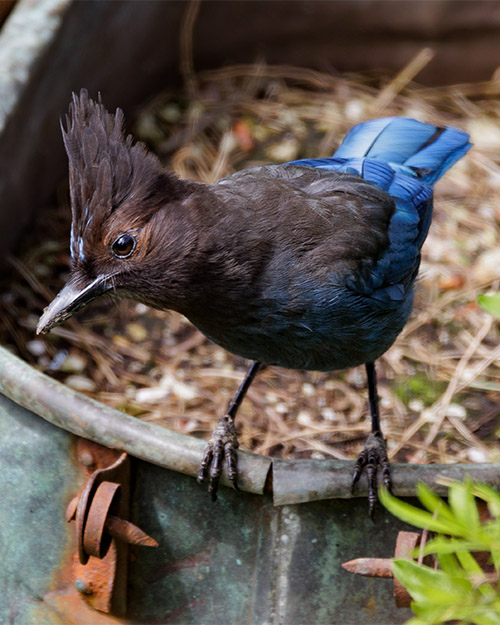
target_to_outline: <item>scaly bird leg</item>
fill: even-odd
[[[382,467],[383,482],[387,489],[391,491],[391,478],[390,467],[385,440],[381,431],[376,382],[376,376],[374,363],[370,362],[365,364],[367,373],[370,409],[372,425],[372,430],[367,439],[363,450],[358,456],[353,473],[351,490],[354,491],[354,488],[364,469],[366,469],[368,484],[369,515],[373,520],[375,507],[377,500],[377,474],[378,464]]]
[[[235,415],[252,382],[262,365],[256,361],[251,365],[236,394],[230,403],[227,411],[214,430],[205,450],[198,476],[198,482],[203,482],[208,475],[209,480],[208,491],[213,502],[217,499],[218,485],[224,461],[227,465],[228,476],[234,488],[238,491],[237,478],[237,454],[238,442],[234,424]]]

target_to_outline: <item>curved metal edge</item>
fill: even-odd
[[[13,401],[59,427],[110,448],[126,451],[133,456],[162,467],[196,477],[206,444],[204,441],[145,422],[108,407],[75,391],[41,373],[0,346],[0,391]],[[275,506],[327,499],[361,497],[367,494],[366,476],[362,476],[354,494],[351,494],[351,477],[355,461],[315,460],[279,460],[239,450],[238,455],[239,486],[244,491],[257,494],[272,491]],[[434,486],[438,494],[446,494],[447,488],[435,482],[440,477],[459,479],[469,476],[473,479],[500,488],[500,463],[483,464],[425,465],[392,464],[393,491],[396,496],[415,496],[415,485],[420,481]],[[228,477],[223,474],[221,482],[230,487]]]
[[[54,35],[60,27],[65,13],[72,0],[39,0],[35,3],[26,1],[18,2],[4,24],[0,36],[0,65],[3,71],[0,77],[0,92],[2,96],[2,101],[0,107],[0,133],[4,128],[9,116],[14,110],[23,90],[29,83],[29,79],[41,56],[53,40]]]
[[[125,451],[135,457],[168,469],[196,477],[206,444],[203,440],[177,433],[153,424],[145,422],[106,406],[73,390],[59,382],[38,371],[0,346],[0,391],[13,401],[60,428],[108,447]],[[270,458],[244,451],[238,451],[238,484],[241,490],[257,494],[263,494],[272,462]],[[220,482],[230,487],[227,475],[223,474]]]
[[[319,460],[285,460],[273,459],[273,505],[287,505],[319,500],[358,497],[365,497],[368,491],[367,486],[366,475],[363,474],[352,495],[351,492],[351,482],[355,461]],[[483,482],[493,487],[500,488],[500,463],[480,464],[462,464],[428,465],[392,463],[392,493],[400,497],[414,497],[416,493],[416,486],[420,481],[428,484],[440,495],[447,495],[448,487],[436,482],[439,478],[462,480],[468,476],[473,480]]]

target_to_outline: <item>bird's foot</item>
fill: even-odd
[[[379,464],[382,468],[383,483],[390,492],[391,488],[391,474],[390,465],[387,454],[387,449],[385,441],[381,432],[377,431],[370,434],[367,439],[363,450],[359,455],[355,465],[352,478],[351,491],[353,492],[355,486],[364,470],[366,470],[368,485],[369,516],[373,521],[375,506],[378,500],[377,493],[377,471]]]
[[[238,442],[234,424],[234,419],[227,413],[219,422],[208,442],[200,467],[197,480],[201,483],[208,477],[208,491],[213,502],[217,499],[217,493],[219,480],[221,475],[224,462],[225,460],[227,467],[227,474],[234,488],[238,491],[237,478],[237,454]]]

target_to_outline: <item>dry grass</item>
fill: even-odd
[[[134,130],[181,176],[210,182],[243,167],[270,162],[282,162],[298,157],[331,155],[350,126],[368,118],[396,114],[459,127],[471,132],[475,148],[436,185],[434,221],[425,246],[414,315],[397,342],[378,364],[383,425],[392,457],[417,462],[500,461],[497,436],[500,389],[500,352],[497,323],[476,305],[477,294],[498,289],[500,274],[500,86],[497,82],[438,89],[421,89],[409,82],[432,55],[426,49],[394,79],[380,84],[362,77],[340,78],[298,68],[259,65],[232,67],[196,76],[188,68],[190,100],[177,93],[162,94],[144,110]],[[177,313],[160,313],[132,303],[98,303],[46,337],[35,339],[33,331],[40,311],[62,285],[68,262],[69,211],[63,186],[59,206],[48,212],[28,236],[18,257],[13,259],[14,277],[2,295],[3,310],[0,340],[37,367],[112,406],[144,419],[183,432],[207,437],[242,379],[247,363],[212,345]],[[288,457],[319,457],[352,458],[359,452],[369,427],[364,368],[329,374],[268,369],[258,376],[239,412],[240,445],[257,452]]]

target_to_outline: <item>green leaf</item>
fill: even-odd
[[[500,613],[493,603],[486,606],[473,606],[467,610],[457,610],[456,615],[458,618],[462,618],[466,623],[474,623],[474,625],[500,625]]]
[[[427,625],[431,625],[444,623],[447,610],[446,607],[413,602],[411,605],[411,609],[417,617],[416,622],[419,623],[424,623]],[[410,621],[403,625],[409,625]]]
[[[417,495],[422,504],[432,513],[437,513],[437,518],[443,517],[444,518],[453,521],[454,517],[449,507],[444,500],[433,492],[428,485],[422,482],[417,484]]]
[[[485,484],[481,483],[473,483],[473,491],[474,495],[482,499],[487,503],[490,514],[495,518],[500,518],[500,493],[491,487]]]
[[[478,295],[478,304],[486,311],[492,315],[496,317],[500,317],[500,293],[497,293],[493,295],[488,295],[482,294]]]
[[[456,557],[454,553],[442,553],[437,555],[440,567],[440,569],[446,573],[450,576],[458,577],[463,576],[463,572]]]
[[[392,496],[384,487],[379,490],[379,500],[394,516],[408,523],[424,529],[426,528],[432,531],[452,535],[461,536],[465,533],[463,526],[452,519],[444,519],[434,518],[433,514],[415,507]]]
[[[486,581],[485,575],[482,569],[469,551],[458,551],[455,555],[466,573],[468,578],[482,595],[489,601],[493,601],[497,595],[495,590],[490,583]]]
[[[464,483],[460,482],[453,483],[449,490],[449,504],[452,512],[460,523],[466,528],[469,537],[476,531],[480,524],[478,511],[472,490],[472,485],[469,480]]]
[[[435,606],[441,606],[454,605],[461,602],[470,585],[464,584],[464,580],[457,579],[444,571],[431,568],[424,565],[420,565],[411,560],[403,559],[395,559],[392,563],[392,568],[394,575],[405,587],[414,601]]]
[[[496,548],[491,550],[493,564],[497,572],[500,570],[500,548]]]
[[[484,541],[472,541],[457,539],[450,539],[443,536],[437,536],[437,537],[427,542],[425,546],[422,549],[422,555],[437,554],[441,554],[454,553],[465,550],[470,551],[488,551],[488,547]]]

